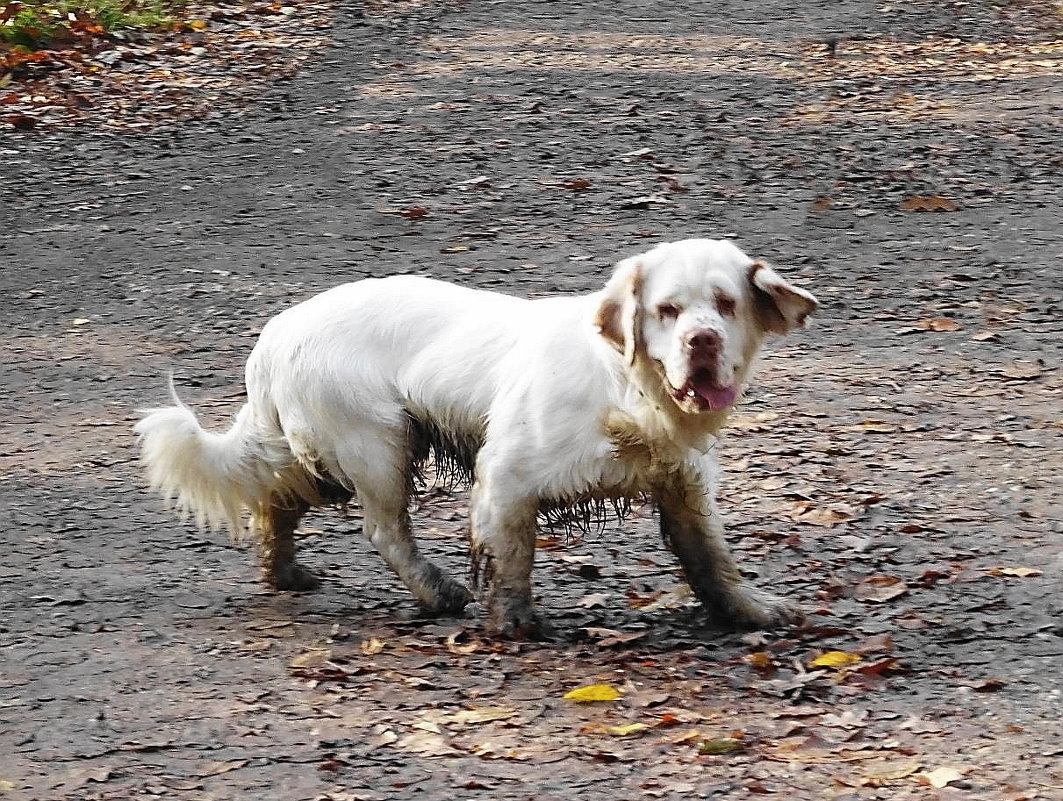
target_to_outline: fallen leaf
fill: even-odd
[[[815,213],[820,213],[827,210],[835,204],[832,198],[825,196],[820,196],[811,204],[811,211]]]
[[[380,653],[385,649],[386,645],[385,641],[375,637],[371,637],[361,642],[361,652],[365,655],[374,655]]]
[[[937,332],[951,332],[961,330],[961,326],[955,319],[947,317],[938,317],[919,320],[915,324],[916,329]]]
[[[394,743],[398,740],[398,735],[394,730],[383,726],[375,727],[374,735],[368,741],[368,747],[370,750]]]
[[[689,585],[684,583],[677,586],[673,589],[663,593],[647,603],[641,605],[642,609],[647,612],[652,611],[679,609],[695,602],[693,592]],[[632,607],[636,605],[631,603]]]
[[[477,639],[471,639],[465,643],[460,643],[459,639],[465,635],[464,631],[459,630],[448,635],[445,642],[447,650],[452,653],[463,655],[468,655],[480,649],[485,644]]]
[[[69,788],[78,788],[82,787],[90,782],[101,783],[107,782],[111,778],[112,772],[112,768],[107,766],[101,766],[97,767],[87,768],[73,771],[66,783]]]
[[[598,607],[604,607],[612,593],[592,593],[584,596],[577,602],[578,606],[587,609]]]
[[[463,710],[447,716],[443,719],[443,723],[451,723],[461,725],[474,725],[509,718],[516,714],[516,709],[505,707],[485,707],[483,708],[474,708]]]
[[[702,756],[709,755],[721,755],[733,752],[743,748],[743,744],[740,740],[729,737],[703,741],[699,746],[697,753]]]
[[[906,762],[896,763],[887,763],[875,767],[867,772],[862,780],[864,784],[870,786],[878,786],[906,778],[919,771],[921,766],[918,760],[911,760]]]
[[[701,735],[700,730],[693,729],[668,740],[669,743],[676,745],[686,744],[694,741],[700,739]]]
[[[570,691],[564,694],[563,698],[579,703],[587,703],[603,701],[615,701],[622,697],[622,692],[612,686],[603,684],[595,684],[581,687]]]
[[[991,568],[986,571],[989,575],[1022,578],[1034,577],[1043,575],[1043,570],[1024,567],[1000,567],[998,568]]]
[[[427,756],[456,756],[462,753],[454,747],[444,735],[427,730],[413,732],[402,737],[393,744],[395,748],[410,751]]]
[[[808,501],[800,501],[791,514],[792,519],[799,523],[831,528],[851,520],[854,516],[847,512],[830,508],[814,508]]]
[[[196,775],[202,778],[224,774],[241,768],[247,765],[251,761],[248,759],[237,759],[239,760],[221,761],[213,761],[196,773]]]
[[[629,724],[606,727],[606,732],[613,736],[623,737],[627,737],[635,735],[640,735],[650,728],[647,724],[641,723],[633,723]]]
[[[760,670],[770,670],[776,666],[776,662],[772,655],[765,651],[758,651],[743,656],[741,659],[755,669]]]
[[[858,655],[842,651],[829,651],[809,662],[809,667],[818,667],[839,668],[854,664],[861,661],[862,657]]]
[[[906,199],[899,204],[899,209],[903,211],[926,212],[954,212],[958,210],[959,206],[949,199],[939,196],[914,196]]]
[[[590,188],[592,184],[590,180],[586,178],[576,178],[562,183],[562,187],[571,191],[584,191]]]
[[[889,632],[884,632],[879,634],[870,636],[861,641],[854,649],[856,653],[863,654],[878,652],[892,652],[894,645],[892,638]]]
[[[923,784],[926,784],[938,789],[946,787],[949,783],[963,779],[963,773],[956,768],[942,767],[931,771],[927,772],[913,774],[913,778]]]
[[[999,371],[1006,377],[1015,380],[1029,380],[1040,377],[1042,370],[1040,366],[1034,363],[1017,361]]]
[[[322,650],[311,650],[292,659],[289,664],[289,668],[297,669],[312,668],[319,668],[325,666],[330,660],[332,655],[330,650]]]
[[[428,209],[423,206],[411,206],[399,212],[400,216],[409,219],[420,219],[428,215]]]
[[[883,603],[905,594],[908,590],[906,583],[900,577],[885,575],[875,575],[863,579],[855,588],[854,595],[856,599],[870,603]]]

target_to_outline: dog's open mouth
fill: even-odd
[[[688,379],[681,387],[673,389],[673,394],[677,402],[693,402],[700,411],[719,411],[734,405],[738,395],[738,388],[736,384],[722,385],[718,384],[714,373],[706,368],[699,367],[692,371]]]

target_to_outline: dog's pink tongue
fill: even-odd
[[[696,382],[693,387],[696,393],[705,400],[711,410],[717,411],[732,406],[737,399],[738,389],[736,385],[722,387],[706,382]]]

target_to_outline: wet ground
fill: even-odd
[[[0,346],[0,497],[8,556],[0,564],[0,796],[33,799],[628,799],[632,798],[1063,799],[1060,446],[1063,423],[1060,131],[1063,44],[1037,17],[964,3],[715,3],[713,8],[623,0],[607,4],[476,2],[338,11],[331,46],[298,76],[271,88],[248,110],[126,135],[98,128],[0,133],[4,339]],[[289,304],[342,281],[397,272],[419,273],[529,296],[596,289],[619,257],[685,236],[730,236],[816,293],[825,305],[811,329],[769,345],[762,368],[720,446],[727,473],[721,501],[750,579],[799,601],[811,617],[805,629],[740,636],[702,627],[648,509],[581,540],[544,539],[535,577],[540,606],[559,631],[553,643],[506,643],[485,638],[476,618],[425,620],[361,538],[357,510],[313,514],[302,531],[302,559],[327,580],[318,594],[271,593],[257,583],[252,553],[176,521],[142,485],[131,432],[137,407],[164,402],[166,370],[207,421],[222,427],[241,404],[241,367],[263,322]],[[463,494],[429,491],[416,515],[426,548],[456,571],[467,569]],[[621,700],[582,705],[561,696],[594,682],[617,687]],[[835,650],[845,664],[811,664]]]

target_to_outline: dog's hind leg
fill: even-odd
[[[362,440],[358,459],[343,464],[344,472],[352,481],[362,508],[365,534],[386,563],[413,594],[426,611],[433,614],[451,614],[460,612],[473,597],[467,588],[449,576],[420,552],[413,537],[408,505],[412,489],[405,443],[406,432],[380,432],[381,436]],[[404,443],[400,446],[391,446],[394,442]]]
[[[268,508],[256,517],[256,526],[260,535],[260,552],[263,580],[270,586],[280,590],[309,591],[319,586],[320,582],[314,575],[295,561],[294,532],[302,515],[308,510],[309,505],[301,499],[292,497],[285,498],[275,495],[270,500]]]

